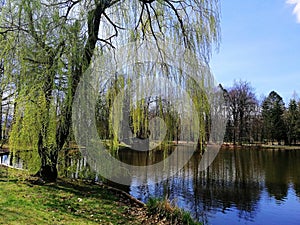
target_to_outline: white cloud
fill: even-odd
[[[300,0],[287,0],[286,3],[288,4],[292,4],[292,5],[296,4],[296,5],[293,11],[293,14],[295,14],[297,18],[297,23],[300,23]]]

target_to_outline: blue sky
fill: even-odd
[[[221,0],[221,26],[222,38],[219,50],[214,52],[211,61],[210,65],[216,81],[226,87],[232,86],[234,80],[241,80],[249,82],[254,89],[259,100],[262,95],[266,96],[273,90],[282,96],[286,105],[295,91],[300,98],[300,0]]]

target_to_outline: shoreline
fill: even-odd
[[[241,149],[246,149],[265,150],[300,150],[300,145],[283,145],[273,144],[275,145],[257,143],[255,144],[240,144],[226,143],[226,142],[221,145],[221,149],[236,149],[234,150]],[[10,152],[8,147],[4,147],[6,148],[0,148],[0,156],[3,155],[9,154]],[[188,143],[180,142],[178,143],[169,144],[175,146],[182,145],[192,145],[192,143]],[[120,150],[124,150],[129,149],[131,148],[123,147],[125,146],[120,146]],[[80,149],[78,148],[74,148],[78,150]]]
[[[247,144],[237,145],[239,144],[234,145],[230,143],[224,143],[223,145],[222,143],[221,149],[247,149],[264,150],[285,150],[283,151],[292,150],[300,150],[300,146],[298,145],[277,145],[259,144]]]

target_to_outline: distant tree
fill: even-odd
[[[251,133],[251,137],[252,137],[254,141],[258,142],[262,142],[263,140],[263,119],[261,113],[261,109],[260,104],[255,111],[255,113],[251,118],[251,125],[250,123],[251,128],[250,129]]]
[[[299,111],[297,103],[295,99],[291,99],[287,110],[285,114],[285,118],[287,131],[287,138],[288,144],[296,144],[297,140],[298,133],[297,131],[298,129],[297,124],[298,126],[297,122],[299,119]]]
[[[229,138],[235,145],[237,141],[238,142],[249,141],[254,138],[252,138],[251,126],[251,122],[256,113],[258,106],[258,102],[252,87],[248,82],[242,81],[235,81],[233,87],[229,88],[228,90],[224,89],[225,93],[225,99],[229,108],[229,120],[227,124],[227,130],[225,137]]]
[[[264,126],[264,130],[265,138],[272,141],[272,145],[275,140],[280,144],[282,140],[286,140],[286,128],[283,117],[285,106],[282,98],[279,94],[274,91],[272,91],[265,99],[262,104],[262,113]]]
[[[300,141],[300,101],[298,101],[297,104],[297,113],[296,128],[296,140],[299,141]]]

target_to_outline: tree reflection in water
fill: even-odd
[[[277,203],[285,202],[287,198],[289,188],[294,188],[296,195],[300,197],[300,167],[299,163],[300,157],[300,150],[262,150],[240,149],[236,150],[230,149],[222,149],[210,167],[204,171],[200,171],[199,166],[201,155],[195,152],[187,165],[174,176],[159,183],[155,183],[155,174],[149,174],[138,176],[132,178],[132,184],[138,184],[147,181],[150,185],[136,186],[132,186],[130,193],[139,199],[146,202],[149,197],[166,197],[177,202],[177,205],[191,212],[193,216],[201,221],[209,222],[211,217],[218,213],[227,214],[232,211],[236,211],[237,220],[255,221],[256,216],[266,205],[261,205],[263,193],[266,191],[270,198],[274,198]],[[166,155],[161,151],[148,153],[132,151],[120,151],[119,158],[126,163],[136,165],[145,165],[154,163],[163,160]],[[298,207],[300,211],[300,198]],[[188,149],[182,149],[183,152]]]

